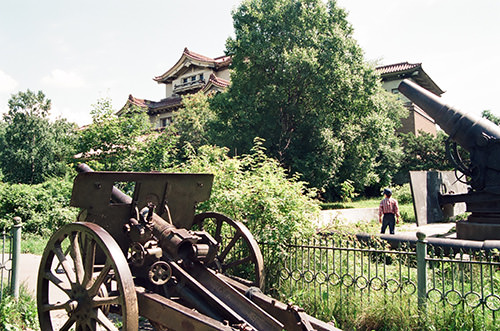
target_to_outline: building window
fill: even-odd
[[[165,127],[169,126],[172,122],[172,117],[164,117],[166,118],[161,118],[160,121],[160,127]]]
[[[183,84],[188,83],[188,78],[183,78],[183,83],[185,83]]]
[[[204,80],[204,75],[202,72],[199,76],[200,81],[201,80]]]

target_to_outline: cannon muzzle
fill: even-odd
[[[455,141],[467,151],[472,152],[475,148],[486,146],[490,140],[500,139],[500,128],[489,120],[454,108],[444,103],[439,97],[409,80],[403,80],[398,87],[399,91],[434,119],[439,126]]]

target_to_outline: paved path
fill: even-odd
[[[33,295],[35,298],[36,296],[37,278],[39,265],[40,265],[41,256],[30,254],[21,254],[20,273],[20,284],[24,285]]]

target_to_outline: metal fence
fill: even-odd
[[[6,293],[9,294],[16,298],[19,296],[19,278],[20,254],[21,232],[22,227],[20,218],[14,217],[14,224],[8,232],[5,228],[0,234],[0,248],[1,252],[0,263],[0,302]]]
[[[344,304],[341,300],[352,301],[355,297],[360,305],[383,305],[390,301],[397,301],[397,305],[408,312],[408,318],[412,318],[417,314],[453,314],[471,314],[472,318],[480,318],[482,325],[495,325],[498,321],[498,310],[500,310],[500,270],[499,253],[495,251],[475,251],[440,249],[427,244],[424,235],[415,245],[405,244],[393,249],[385,242],[378,240],[367,242],[343,239],[316,239],[285,244],[279,246],[263,245],[264,259],[273,259],[272,255],[280,256],[278,264],[267,270],[271,289],[303,306],[317,310],[324,316],[332,314]]]

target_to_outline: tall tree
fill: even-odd
[[[226,145],[235,153],[247,153],[252,147],[254,136],[264,138],[268,153],[279,160],[291,172],[299,172],[311,185],[322,188],[338,187],[345,179],[352,179],[357,189],[387,179],[376,172],[381,160],[388,158],[397,150],[393,134],[404,109],[385,95],[374,69],[363,61],[363,52],[352,37],[353,29],[346,19],[346,12],[337,6],[335,1],[309,0],[245,0],[233,14],[235,37],[227,40],[227,52],[233,56],[231,85],[227,92],[217,95],[212,101],[212,106],[217,114],[217,121],[212,122],[211,131],[218,144]]]
[[[47,177],[60,175],[64,173],[66,168],[66,162],[71,154],[75,125],[63,120],[58,120],[53,123],[48,118],[51,106],[51,102],[42,91],[34,92],[28,90],[24,92],[19,92],[11,97],[8,102],[9,111],[3,116],[4,124],[3,133],[0,138],[0,167],[6,181],[11,182],[31,184],[43,182]]]

